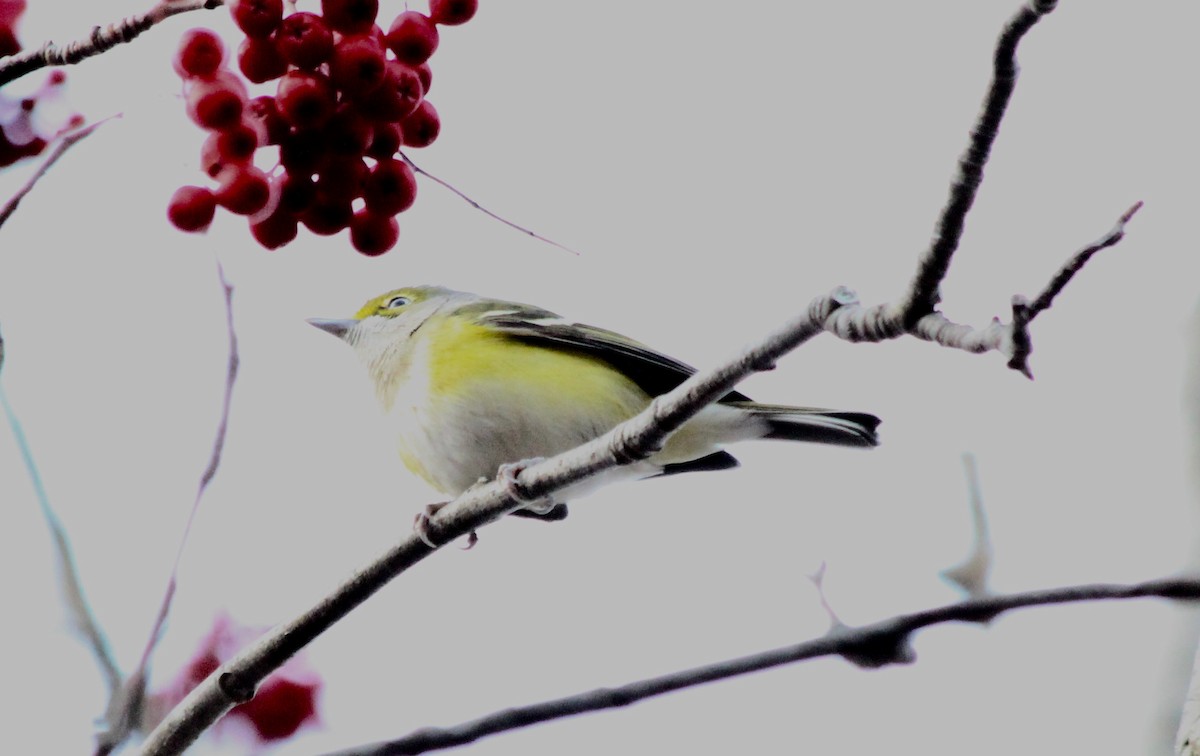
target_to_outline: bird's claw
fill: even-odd
[[[539,514],[545,514],[552,510],[556,503],[552,497],[530,497],[518,480],[520,473],[528,467],[541,462],[545,458],[538,457],[500,465],[497,475],[497,480],[510,498],[522,504],[524,508]]]
[[[439,502],[426,505],[414,518],[413,530],[422,541],[432,549],[437,549],[438,545],[432,539],[429,532],[430,521],[436,514],[450,502]],[[461,549],[465,551],[472,549],[479,541],[477,533],[473,530],[466,536],[467,542]]]

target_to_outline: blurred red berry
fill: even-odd
[[[174,192],[168,204],[167,214],[171,223],[181,230],[188,232],[199,232],[207,229],[213,220],[215,212],[216,200],[212,192],[206,188],[195,186],[182,186]]]
[[[315,695],[311,684],[305,681],[299,682],[278,677],[269,677],[259,688],[253,699],[239,706],[240,714],[246,717],[257,732],[259,738],[266,742],[281,740],[291,737],[305,722],[315,717],[316,711]]]
[[[319,695],[323,682],[308,665],[301,654],[292,658],[263,681],[252,700],[233,708],[214,728],[218,733],[226,723],[240,719],[248,726],[234,731],[237,735],[255,738],[260,742],[243,744],[237,751],[259,753],[264,744],[290,737],[306,724],[318,722]],[[152,728],[193,689],[245,646],[262,634],[261,630],[237,625],[225,615],[216,618],[213,628],[202,641],[191,662],[185,665],[170,683],[148,695],[142,725]],[[272,242],[282,237],[270,236]]]
[[[403,145],[419,148],[427,147],[435,141],[440,132],[440,119],[434,106],[427,100],[423,100],[414,112],[400,121]]]
[[[239,69],[248,80],[254,83],[263,83],[280,77],[286,73],[288,66],[287,62],[279,52],[277,45],[270,37],[262,38],[246,37],[239,46],[237,57]]]
[[[321,127],[332,115],[336,106],[335,91],[327,77],[320,73],[303,71],[290,71],[280,79],[276,96],[277,103],[283,117],[295,128]]]
[[[478,0],[430,0],[430,16],[435,23],[445,25],[457,25],[465,23],[474,16],[478,8]]]
[[[334,45],[332,32],[320,16],[306,12],[296,12],[284,18],[276,35],[276,40],[280,53],[289,63],[303,69],[314,69],[329,59]]]
[[[279,112],[275,98],[271,96],[259,96],[250,101],[246,109],[246,115],[263,132],[264,138],[260,141],[265,145],[279,144],[289,132],[289,125]]]
[[[210,77],[214,75],[223,63],[225,51],[223,43],[217,35],[210,30],[202,28],[194,28],[187,31],[182,35],[173,63],[176,72],[183,78]]]
[[[21,46],[16,36],[15,27],[26,6],[25,0],[0,0],[0,56],[12,55],[21,50]]]
[[[236,25],[250,38],[265,38],[278,28],[282,20],[283,4],[282,0],[230,0],[230,12]]]
[[[316,234],[326,236],[336,234],[348,226],[353,216],[353,212],[350,200],[343,200],[336,198],[319,196],[309,208],[300,217],[301,222],[311,231]]]
[[[217,203],[231,212],[242,215],[251,215],[262,210],[270,198],[270,188],[267,177],[262,171],[251,166],[227,166],[220,171],[217,177],[219,185],[215,193]]]
[[[191,79],[187,88],[187,111],[192,120],[203,128],[214,129],[226,128],[236,124],[240,121],[246,101],[245,87],[237,77],[225,70],[218,70],[212,78]]]
[[[356,34],[366,32],[375,22],[378,12],[379,5],[378,0],[321,0],[322,14],[330,28],[344,34]]]
[[[363,183],[363,196],[367,209],[377,214],[391,216],[408,209],[415,200],[417,189],[414,173],[406,163],[400,160],[389,158],[382,159],[373,167]]]
[[[249,226],[251,234],[260,245],[269,250],[273,250],[286,245],[295,239],[298,234],[298,221],[295,213],[284,209],[282,203],[277,209],[265,218],[257,221],[252,221]],[[263,729],[259,728],[260,735]]]
[[[351,97],[357,97],[369,94],[383,83],[386,70],[385,50],[373,36],[365,34],[343,38],[336,46],[330,60],[330,78],[337,87]]]
[[[368,210],[363,210],[354,214],[350,224],[351,243],[357,251],[368,256],[378,256],[393,248],[398,240],[399,227],[395,218],[390,215],[377,214]]]
[[[225,165],[249,165],[259,144],[259,134],[257,129],[249,123],[243,122],[228,129],[210,133],[201,147],[201,167],[209,176],[216,177]]]
[[[416,11],[405,11],[397,16],[392,23],[386,37],[387,45],[401,62],[416,66],[426,61],[435,51],[438,45],[439,37],[437,28],[429,17]]]

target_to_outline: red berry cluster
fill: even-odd
[[[184,81],[188,115],[210,133],[201,150],[202,169],[217,181],[217,189],[182,186],[169,202],[168,217],[184,231],[203,231],[211,222],[217,205],[249,218],[251,233],[260,245],[271,250],[293,241],[301,224],[317,235],[333,235],[349,227],[352,245],[364,255],[380,255],[395,246],[400,229],[394,216],[412,206],[417,191],[412,169],[396,156],[401,146],[424,148],[436,139],[441,127],[436,109],[425,98],[432,80],[428,61],[439,44],[438,25],[464,24],[475,14],[478,0],[430,0],[430,15],[405,10],[393,20],[387,32],[377,25],[378,0],[321,0],[321,14],[299,11],[283,17],[283,0],[229,0],[232,17],[245,36],[236,55],[241,75],[254,85],[277,81],[275,94],[249,98],[244,80],[225,66],[225,51],[217,35],[198,28],[184,34],[174,64]],[[253,165],[254,152],[265,146],[278,146],[278,166],[269,175]]]

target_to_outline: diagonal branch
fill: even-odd
[[[97,736],[97,754],[107,754],[120,745],[141,722],[145,690],[148,680],[150,660],[157,645],[168,617],[177,585],[178,570],[194,521],[207,488],[219,468],[228,428],[232,396],[237,377],[240,361],[232,304],[233,287],[226,278],[223,268],[218,260],[216,267],[223,294],[229,351],[220,417],[208,463],[200,478],[192,506],[187,519],[160,607],[138,665],[117,694],[111,698],[104,717],[104,728]]]
[[[77,143],[90,135],[101,125],[111,119],[106,118],[92,124],[69,133],[62,137],[36,170],[30,177],[4,205],[0,207],[0,227],[4,224],[16,210],[21,202],[32,190],[37,183],[62,156],[68,150]]]
[[[129,42],[157,24],[174,15],[202,9],[212,9],[223,5],[224,0],[161,0],[148,11],[104,26],[95,26],[88,37],[59,46],[48,40],[39,48],[28,50],[0,59],[0,86],[44,67],[75,64],[85,59],[102,53],[120,44]]]
[[[407,756],[469,744],[483,737],[565,717],[626,706],[648,698],[720,680],[826,656],[841,656],[860,666],[878,667],[890,664],[912,663],[913,657],[898,655],[897,650],[910,649],[909,636],[919,629],[949,622],[986,622],[1004,612],[1026,607],[1094,601],[1155,597],[1192,601],[1200,599],[1200,578],[1181,578],[1152,581],[1132,585],[1094,584],[978,598],[892,618],[860,627],[835,626],[823,638],[650,678],[612,688],[604,688],[530,705],[511,708],[448,728],[422,728],[396,740],[369,744],[331,753],[325,756]]]

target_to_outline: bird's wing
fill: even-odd
[[[650,396],[657,396],[672,390],[695,372],[695,368],[615,332],[583,324],[568,322],[551,312],[530,306],[505,303],[492,303],[492,309],[480,319],[512,338],[533,345],[569,350],[601,359],[625,375]],[[748,397],[736,391],[725,395],[720,401],[749,401]]]

